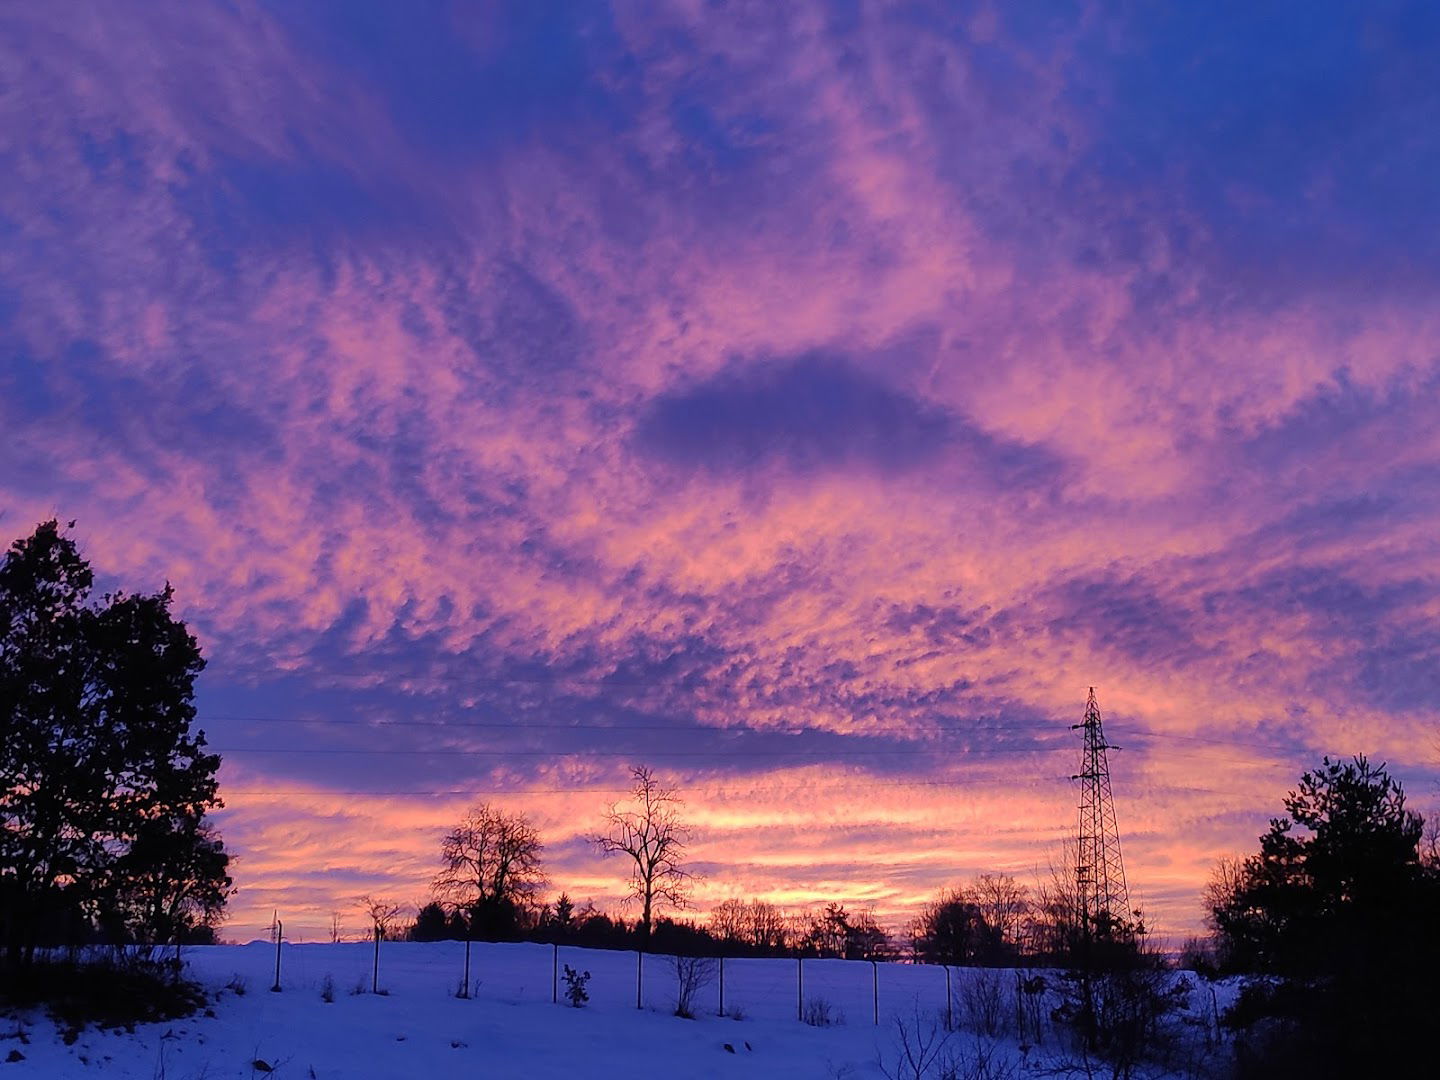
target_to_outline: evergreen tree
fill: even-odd
[[[451,937],[449,920],[443,905],[433,900],[419,909],[414,923],[410,930],[409,936],[412,941],[425,942],[445,940]]]
[[[192,733],[194,680],[205,665],[196,641],[170,611],[171,589],[152,595],[111,594],[92,604],[93,573],[71,540],[53,519],[13,545],[0,563],[0,810],[0,896],[3,900],[5,955],[11,965],[27,961],[38,944],[69,942],[98,929],[114,940],[172,941],[217,920],[231,887],[223,845],[204,820],[207,812],[221,805],[217,790],[218,755],[204,753],[204,733]]]
[[[1409,904],[1424,874],[1418,853],[1424,820],[1406,808],[1402,786],[1362,756],[1346,763],[1324,760],[1321,769],[1303,774],[1299,786],[1284,801],[1288,816],[1272,819],[1270,829],[1260,837],[1260,852],[1246,859],[1226,889],[1212,896],[1211,918],[1229,967],[1281,974],[1303,974],[1330,969],[1338,952],[1362,953],[1374,946],[1370,938],[1390,932],[1390,920]]]
[[[1260,851],[1239,865],[1227,864],[1208,897],[1222,961],[1232,969],[1267,972],[1284,978],[1251,984],[1231,1018],[1248,1033],[1241,1039],[1241,1075],[1326,1077],[1407,1074],[1426,1053],[1421,1035],[1431,1021],[1432,984],[1440,950],[1434,914],[1440,901],[1437,871],[1420,858],[1423,819],[1406,809],[1403,788],[1385,769],[1358,757],[1348,762],[1324,761],[1320,769],[1306,773],[1284,802],[1287,815],[1275,819],[1260,840]]]

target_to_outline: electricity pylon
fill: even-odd
[[[1095,689],[1090,687],[1084,720],[1071,728],[1082,731],[1084,747],[1081,770],[1073,779],[1081,781],[1076,879],[1082,931],[1107,936],[1128,922],[1131,916],[1107,760],[1107,750],[1112,748],[1105,740]]]

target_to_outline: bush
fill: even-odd
[[[976,969],[965,973],[960,992],[962,1023],[971,1030],[992,1037],[1000,1034],[1005,1016],[1005,996],[1000,972],[992,969]]]
[[[1193,936],[1186,939],[1179,954],[1177,965],[1180,970],[1193,972],[1204,979],[1215,979],[1219,974],[1219,966],[1214,943],[1208,940]]]
[[[1013,1080],[1021,1075],[1019,1064],[1009,1057],[995,1041],[980,1039],[947,1048],[942,1056],[935,1073],[937,1080]]]
[[[690,1020],[694,1015],[694,999],[698,992],[714,980],[718,964],[713,958],[699,957],[673,956],[668,959],[676,977],[675,1015]]]
[[[1131,964],[1108,969],[1068,971],[1060,983],[1060,1004],[1055,1011],[1055,1020],[1073,1027],[1077,1047],[1087,1058],[1092,1054],[1111,1065],[1118,1076],[1130,1076],[1141,1063],[1171,1064],[1185,1047],[1186,1035],[1176,1017],[1187,1007],[1193,984],[1163,967],[1154,956],[1138,950]]]
[[[1014,975],[1015,983],[1015,1009],[1016,1033],[1021,1049],[1041,1045],[1044,1039],[1045,1021],[1045,1003],[1050,988],[1045,976],[1041,974],[1028,975],[1022,971],[1016,971]]]
[[[118,949],[81,961],[41,961],[19,968],[0,971],[0,1003],[19,1008],[45,1007],[58,1024],[78,1030],[92,1023],[102,1027],[131,1027],[139,1023],[159,1022],[190,1016],[208,1004],[206,994],[198,984],[178,977],[173,966]]]
[[[909,1013],[895,1016],[889,1055],[881,1053],[878,1063],[881,1073],[890,1080],[1013,1080],[1020,1075],[1019,1065],[995,1039],[985,1037],[956,1039],[946,1027],[942,1015],[921,1010],[917,1000]]]
[[[816,1027],[826,1027],[843,1025],[844,1021],[843,1013],[826,999],[817,997],[806,998],[802,1008],[801,1019],[805,1024]]]
[[[911,1013],[898,1015],[894,1018],[890,1055],[881,1054],[878,1064],[883,1075],[889,1080],[932,1080],[936,1077],[951,1037],[940,1017],[920,1010],[918,1002],[913,1003]]]
[[[321,985],[321,999],[326,1003],[333,1003],[335,999],[335,987],[332,975],[327,973],[324,978]]]
[[[563,971],[563,975],[566,986],[565,996],[572,1007],[580,1008],[590,999],[586,987],[591,977],[590,971],[578,972],[566,964]]]

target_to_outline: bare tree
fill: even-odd
[[[711,934],[722,941],[731,942],[749,943],[749,926],[750,904],[738,898],[731,898],[721,902],[712,909],[709,918],[709,927]]]
[[[669,964],[676,978],[675,1016],[689,1019],[694,1018],[696,998],[699,992],[714,981],[717,970],[717,962],[714,958],[683,956],[669,957]]]
[[[1022,925],[1030,907],[1029,889],[1009,874],[994,874],[984,873],[977,878],[972,889],[972,895],[985,921],[997,934],[1002,956],[991,958],[998,961],[1012,958],[1020,950]]]
[[[784,948],[787,940],[787,918],[783,910],[774,904],[755,898],[748,906],[749,921],[748,934],[749,943],[757,948],[771,950]]]
[[[692,875],[682,866],[691,829],[680,818],[681,801],[673,789],[662,786],[647,766],[633,766],[632,809],[622,809],[613,804],[605,816],[606,831],[591,838],[605,855],[623,853],[632,861],[629,898],[640,901],[642,911],[639,929],[642,943],[649,941],[654,910],[661,904],[683,909],[689,903]]]
[[[1075,870],[1075,844],[1067,840],[1057,857],[1051,857],[1048,868],[1048,876],[1039,876],[1033,899],[1023,921],[1024,950],[1033,958],[1060,965],[1070,962],[1083,935],[1082,905]]]
[[[462,821],[445,836],[440,849],[443,868],[431,884],[436,896],[471,917],[472,924],[477,916],[492,923],[491,929],[504,929],[506,923],[513,923],[523,907],[532,903],[547,882],[540,863],[543,846],[536,829],[524,815],[507,813],[484,802],[470,810]]]
[[[722,901],[712,909],[709,919],[709,932],[723,941],[736,943],[762,950],[776,950],[784,947],[788,936],[788,921],[784,912],[774,904],[758,899],[745,901],[735,897]]]
[[[1246,879],[1244,860],[1233,856],[1221,856],[1214,865],[1210,877],[1204,888],[1203,895],[1204,910],[1210,913],[1208,920],[1214,930],[1213,912],[1222,907],[1243,887]]]
[[[1419,848],[1419,858],[1422,865],[1432,869],[1440,868],[1440,811],[1432,811],[1425,819],[1425,825]]]
[[[356,904],[365,911],[374,928],[379,931],[381,937],[389,938],[391,929],[395,921],[403,912],[403,907],[374,896],[368,894],[357,897]]]

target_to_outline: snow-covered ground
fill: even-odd
[[[823,1001],[836,1022],[824,1028],[797,1021],[797,965],[795,960],[746,959],[725,961],[725,1016],[719,1016],[719,974],[698,991],[694,1021],[673,1016],[677,975],[666,957],[645,957],[641,1009],[636,1009],[636,954],[622,953],[530,944],[474,944],[471,955],[471,997],[457,997],[463,970],[463,943],[382,943],[378,995],[370,993],[373,955],[370,944],[300,944],[281,947],[281,992],[273,993],[275,947],[265,943],[187,949],[185,956],[190,973],[218,995],[212,1015],[138,1028],[132,1033],[88,1030],[67,1047],[53,1025],[38,1014],[24,1018],[24,1043],[10,1020],[1,1029],[0,1062],[15,1048],[25,1059],[0,1066],[0,1080],[8,1076],[144,1078],[154,1080],[389,1078],[501,1077],[634,1078],[878,1078],[895,1053],[894,1015],[944,1014],[947,976],[942,968],[809,959],[803,967],[803,1003],[816,1012]],[[577,1010],[565,1004],[563,975],[559,980],[560,1004],[552,1004],[552,963],[590,972],[588,1005]],[[1014,1037],[998,1041],[997,1061],[1023,1062],[1027,1056]],[[962,980],[978,977],[973,970],[953,969],[956,1018],[964,1012]],[[963,1030],[950,1036],[956,1050],[980,1037]],[[1044,1045],[1027,1053],[1031,1066],[1049,1055]],[[1014,973],[991,973],[1012,993]],[[1208,1011],[1212,1003],[1202,988],[1194,1005]],[[333,1003],[323,1000],[326,986],[333,985]]]

